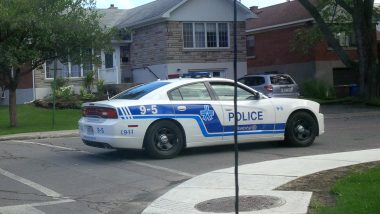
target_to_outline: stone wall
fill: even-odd
[[[166,59],[167,49],[166,51],[167,42],[166,44],[167,38],[167,23],[157,23],[137,29],[133,34],[133,41],[131,45],[131,63],[134,68],[138,68],[151,65],[160,64],[164,64]]]

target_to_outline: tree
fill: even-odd
[[[69,56],[71,61],[79,62],[83,64],[88,60],[93,60],[92,57],[86,57],[82,54],[84,49],[92,48],[97,50],[109,47],[114,30],[101,27],[100,18],[95,9],[95,4],[94,0],[0,0],[0,84],[3,84],[9,91],[9,104],[10,126],[13,127],[17,126],[16,103],[16,90],[19,83],[20,76],[22,72],[30,72],[34,69],[42,65],[45,61],[63,58]]]
[[[320,0],[318,5],[314,4],[312,0],[298,0],[311,15],[313,17],[329,46],[333,48],[343,63],[352,70],[358,70],[360,75],[359,81],[361,94],[367,98],[371,98],[379,96],[379,81],[376,60],[376,40],[374,16],[376,15],[376,9],[374,9],[374,0]],[[342,24],[346,26],[348,25],[350,29],[355,35],[357,47],[357,52],[359,58],[357,62],[352,60],[340,45],[338,41],[334,36],[333,31],[334,24]],[[333,13],[326,15],[327,8],[333,9]]]

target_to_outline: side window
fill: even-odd
[[[240,80],[238,81],[246,85],[251,86],[256,86],[261,85],[265,83],[265,78],[260,76],[257,76],[253,77],[247,77],[243,78]]]
[[[255,82],[254,80],[255,85],[261,85],[265,83],[265,78],[260,76],[261,77],[255,77]]]
[[[219,100],[224,101],[233,101],[234,99],[234,88],[233,84],[219,83],[210,83],[213,89]],[[238,87],[237,90],[237,99],[240,100],[247,100],[251,99],[254,94],[240,87]]]
[[[277,76],[272,76],[270,77],[271,81],[272,84],[275,85],[285,85],[294,84],[292,80],[289,76],[283,75],[275,75]]]
[[[186,100],[190,101],[205,100],[211,100],[211,97],[204,83],[194,83],[196,84],[186,85],[181,87],[170,92],[171,101],[172,100]]]
[[[182,96],[179,90],[180,89],[176,89],[170,92],[171,100],[183,100]]]

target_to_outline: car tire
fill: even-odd
[[[303,147],[310,146],[314,141],[318,133],[318,126],[316,121],[312,116],[310,113],[299,111],[301,112],[296,112],[290,116],[287,122],[285,130],[285,141],[288,145],[293,146]]]
[[[184,133],[180,127],[174,123],[170,121],[159,121],[150,126],[144,139],[145,150],[150,157],[161,159],[167,159],[172,158],[176,156],[181,152],[184,147],[185,143]]]

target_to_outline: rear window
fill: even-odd
[[[170,83],[168,82],[153,82],[149,83],[132,88],[125,91],[119,94],[112,98],[113,99],[124,99],[137,100],[151,92],[159,88],[168,84]]]
[[[276,85],[285,85],[294,84],[293,80],[288,76],[286,75],[274,75],[270,77],[271,83],[271,84]]]
[[[265,78],[261,76],[256,76],[252,77],[245,77],[239,80],[239,82],[240,82],[246,85],[251,86],[256,86],[261,85],[265,83]]]

